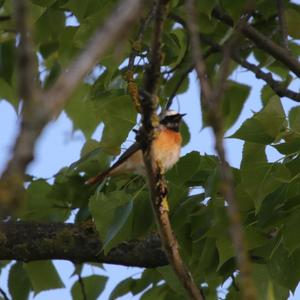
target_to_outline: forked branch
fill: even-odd
[[[168,0],[158,0],[156,9],[155,22],[150,58],[150,63],[145,73],[144,88],[143,96],[141,100],[142,122],[142,132],[141,141],[144,152],[144,161],[146,166],[148,182],[151,196],[151,202],[164,250],[169,262],[182,285],[191,299],[195,299],[200,300],[204,299],[199,289],[195,283],[189,271],[185,265],[180,255],[178,242],[172,230],[168,213],[167,186],[160,167],[152,156],[150,151],[152,139],[155,134],[154,130],[158,123],[158,118],[156,114],[157,102],[157,98],[156,94],[161,74],[160,69],[162,53],[161,52],[161,38],[165,17],[166,19]]]

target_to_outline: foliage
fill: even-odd
[[[121,49],[112,49],[106,56],[88,75],[72,96],[64,110],[73,123],[73,129],[82,131],[86,139],[81,154],[81,159],[70,166],[65,166],[55,176],[53,182],[38,178],[31,178],[26,185],[26,202],[18,216],[22,220],[53,222],[57,221],[66,222],[72,213],[75,222],[93,218],[104,245],[105,254],[122,241],[138,238],[142,239],[156,228],[154,223],[144,179],[133,176],[120,176],[109,180],[96,187],[83,185],[86,179],[107,168],[113,157],[119,154],[123,143],[139,119],[127,90],[126,74],[128,59],[137,36],[137,25]],[[243,123],[239,129],[228,138],[244,140],[243,156],[240,168],[232,168],[235,182],[235,194],[241,210],[250,255],[253,262],[253,273],[260,299],[286,300],[290,291],[294,291],[300,279],[300,240],[296,230],[300,222],[299,202],[300,198],[300,110],[297,106],[286,113],[284,109],[286,98],[281,99],[266,85],[262,90],[261,109]],[[238,288],[239,280],[228,230],[228,221],[225,202],[220,195],[220,181],[218,159],[211,155],[203,155],[195,151],[184,155],[178,163],[167,175],[169,187],[170,213],[173,228],[179,240],[182,255],[208,299],[218,299],[218,289],[225,281],[229,286],[225,299],[240,299]],[[34,26],[34,43],[42,85],[46,88],[51,86],[60,73],[84,46],[99,24],[103,22],[117,1],[108,0],[31,0],[30,9]],[[172,0],[163,39],[163,50],[164,54],[159,99],[162,108],[166,103],[166,99],[175,91],[177,95],[186,92],[190,85],[186,71],[192,65],[190,44],[185,23],[184,1]],[[183,299],[185,295],[169,266],[152,269],[145,269],[139,278],[128,278],[119,283],[112,292],[110,300],[127,294],[140,295],[140,299]],[[59,275],[51,260],[25,263],[15,262],[10,265],[8,284],[10,295],[15,299],[27,299],[31,290],[36,294],[42,291],[64,287]],[[17,37],[14,33],[15,24],[12,19],[0,20],[0,98],[7,101],[18,111],[19,103],[16,84],[16,51]],[[217,6],[222,7],[235,22],[243,12],[245,1],[241,0],[198,1],[199,19],[199,29],[206,38],[223,45],[232,33],[232,29],[212,16],[212,11]],[[232,76],[226,84],[222,105],[226,131],[236,123],[250,94],[251,86],[240,83],[237,76]],[[259,67],[275,75],[286,84],[292,82],[294,76],[288,68],[241,35],[239,39],[239,54],[241,58],[255,60]],[[277,43],[281,40],[275,0],[258,0],[251,20],[252,26]],[[299,59],[299,27],[300,5],[285,0],[290,49],[295,57]],[[136,84],[140,87],[148,60],[153,28],[151,23],[140,40],[134,71]],[[88,299],[96,299],[105,287],[106,277],[93,275],[84,278]],[[214,52],[206,59],[211,80],[217,80],[221,58],[220,54]],[[12,15],[12,1],[4,0],[0,2],[0,16]],[[270,146],[283,156],[279,161],[269,162],[265,150]],[[81,299],[81,285],[77,280],[71,291],[74,299]],[[104,127],[100,140],[91,139],[99,125]],[[189,130],[184,125],[182,132],[185,143],[189,142]],[[230,66],[232,75],[241,66],[233,61]],[[197,110],[201,103],[191,100],[190,104]],[[183,76],[184,81],[176,92],[177,85]],[[203,41],[205,52],[211,47]]]

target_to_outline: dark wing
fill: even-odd
[[[91,178],[86,181],[85,184],[95,184],[95,183],[103,181],[104,178],[108,176],[109,176],[110,172],[120,165],[125,161],[132,155],[136,152],[141,149],[139,143],[136,142],[126,150],[112,166],[103,172],[94,177]]]

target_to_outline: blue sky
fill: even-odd
[[[83,135],[78,131],[72,133],[72,124],[63,112],[57,120],[48,125],[44,131],[37,144],[35,151],[35,161],[28,166],[28,173],[38,177],[50,178],[62,167],[70,164],[79,158],[80,151],[84,141]],[[214,154],[213,140],[210,128],[202,129],[200,112],[198,84],[193,73],[190,77],[190,88],[188,92],[177,97],[172,107],[182,113],[187,113],[185,119],[190,129],[191,135],[191,142],[182,150],[182,154],[195,150],[205,153]],[[11,146],[18,130],[17,117],[12,107],[6,102],[2,101],[0,104],[0,128],[2,129],[0,135],[0,172],[4,169],[6,160],[9,158]],[[257,111],[261,108],[260,99],[260,89],[263,83],[259,81],[252,75],[240,68],[233,74],[232,79],[252,86],[251,94],[238,121],[227,133],[228,136],[235,131],[241,124],[244,120],[252,115],[253,111]],[[135,268],[131,268],[105,265],[106,271],[90,266],[85,266],[83,275],[90,275],[95,273],[109,275],[109,280],[105,291],[99,299],[104,300],[108,298],[109,293],[116,284],[123,278],[133,275],[138,276],[142,270]],[[68,289],[43,292],[37,295],[34,299],[40,300],[55,299],[63,299],[67,300],[71,299],[69,291],[77,277],[69,278],[74,269],[70,262],[60,261],[56,261],[55,264],[67,288]],[[226,139],[226,146],[228,159],[231,165],[238,167],[240,163],[243,142],[235,139]],[[1,274],[0,285],[5,290],[7,290],[7,271]],[[273,161],[280,157],[276,151],[270,148],[268,151],[269,160]],[[287,99],[283,99],[284,106],[287,112],[295,103]],[[294,297],[290,296],[290,300],[300,299],[300,288]],[[99,139],[101,135],[101,130],[97,129],[94,135],[95,138]],[[123,300],[132,299],[132,296],[123,296]],[[292,84],[296,87],[296,83]]]

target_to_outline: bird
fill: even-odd
[[[182,138],[179,130],[182,119],[186,114],[181,114],[173,110],[167,110],[161,114],[159,124],[156,130],[151,146],[150,153],[162,170],[164,172],[172,168],[175,163],[179,160],[182,141]],[[146,171],[144,163],[142,149],[140,143],[137,141],[129,147],[111,167],[99,174],[89,179],[84,183],[91,184],[101,183],[105,178],[122,174],[133,174],[146,176]]]

